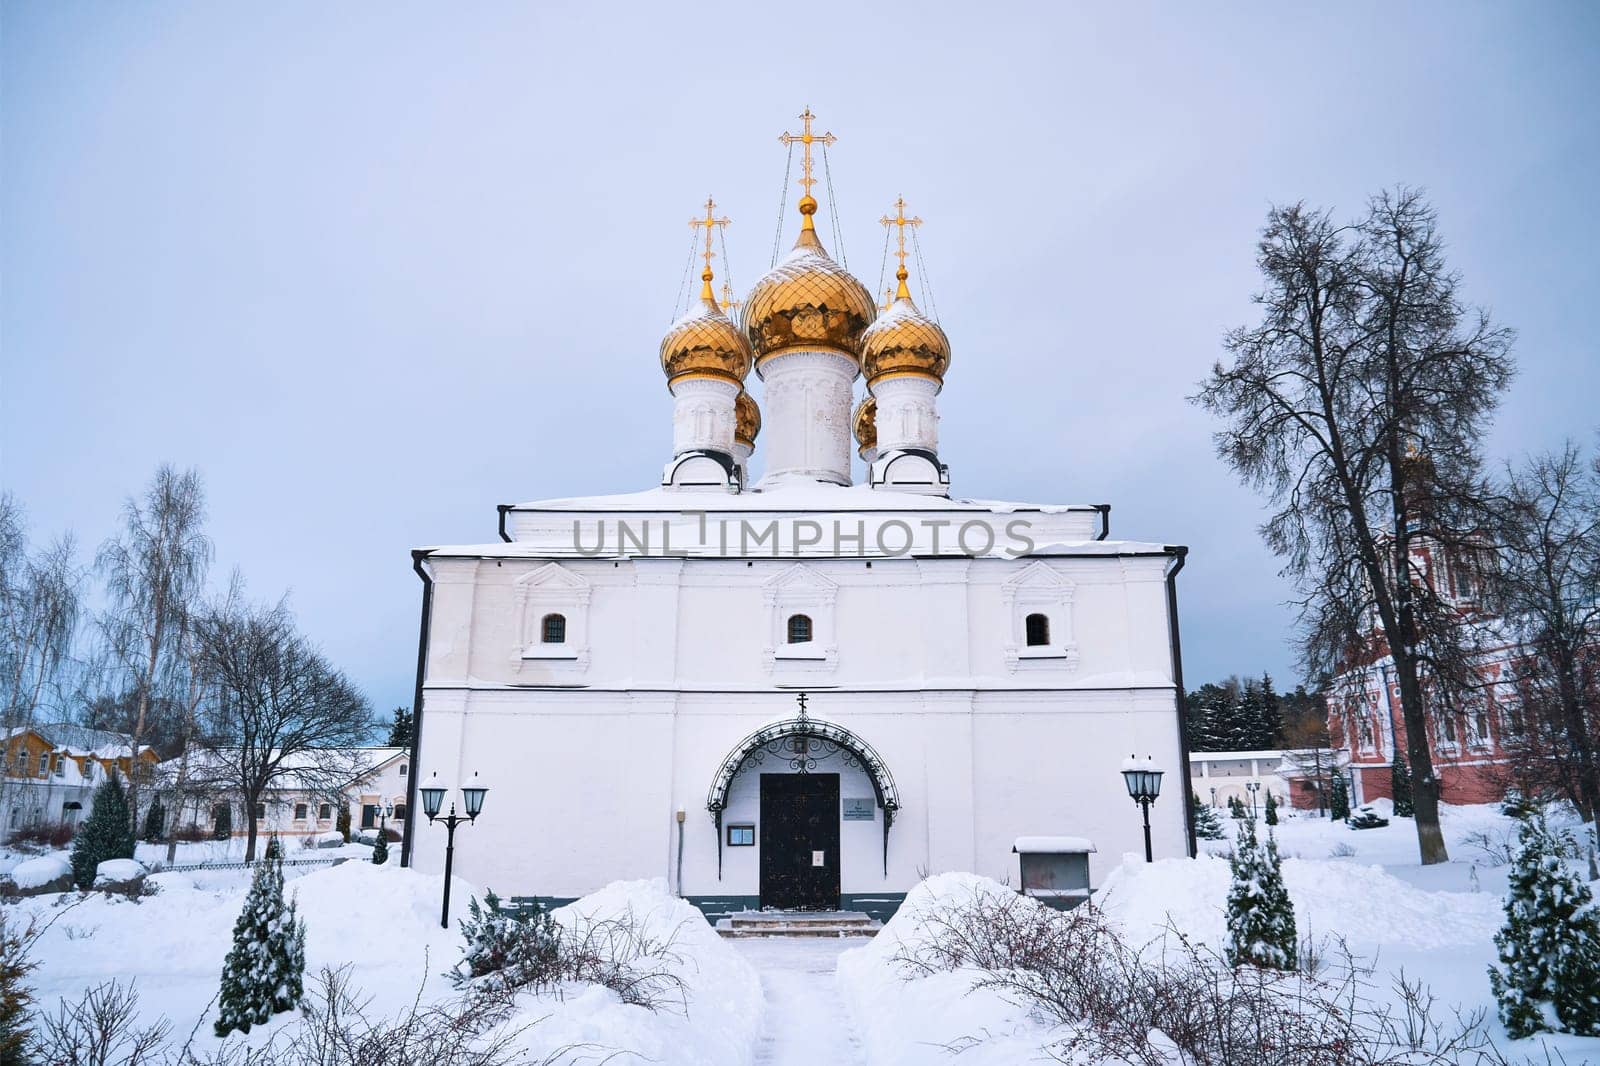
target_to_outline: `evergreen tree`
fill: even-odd
[[[1224,954],[1230,966],[1245,964],[1289,971],[1297,967],[1297,938],[1294,910],[1281,877],[1281,862],[1275,839],[1270,834],[1264,847],[1258,842],[1253,821],[1241,822],[1235,850],[1230,860],[1232,882],[1227,901],[1227,935],[1224,945]]]
[[[1412,786],[1408,763],[1400,752],[1396,751],[1391,770],[1391,786],[1393,805],[1393,814],[1398,817],[1408,817],[1413,816]]]
[[[74,838],[71,859],[74,883],[83,890],[92,887],[98,865],[107,860],[133,857],[135,848],[132,819],[124,789],[119,776],[113,771],[96,789],[91,814]]]
[[[1193,794],[1192,801],[1194,833],[1197,839],[1216,840],[1225,838],[1221,822],[1216,810],[1210,806],[1202,804],[1197,794]]]
[[[1247,680],[1241,685],[1230,734],[1236,751],[1262,750],[1260,731],[1262,712],[1261,693],[1255,681]]]
[[[1350,811],[1348,786],[1342,773],[1337,773],[1333,775],[1329,805],[1330,809],[1330,818],[1334,820],[1344,820],[1349,818]]]
[[[386,830],[380,828],[372,851],[371,860],[374,865],[382,865],[386,863],[388,858],[388,846]]]
[[[348,804],[340,802],[338,806],[338,812],[336,818],[336,831],[340,833],[346,843],[350,842],[351,832],[351,819]]]
[[[411,747],[413,728],[413,715],[409,707],[400,707],[395,709],[388,739],[388,747],[407,748]]]
[[[34,937],[32,927],[18,933],[15,924],[18,919],[0,913],[0,1066],[31,1066],[35,1061],[31,1054],[33,993],[27,983],[27,978],[37,965],[29,956],[29,949]]]
[[[297,918],[295,904],[284,900],[280,851],[274,837],[265,858],[257,864],[253,881],[234,929],[233,945],[224,963],[215,1033],[221,1038],[236,1030],[248,1033],[252,1025],[264,1023],[274,1014],[296,1008],[303,997],[305,925]]]
[[[1270,674],[1264,673],[1260,685],[1259,694],[1260,706],[1257,724],[1259,745],[1257,750],[1269,750],[1279,748],[1283,730],[1282,701],[1276,692]]]
[[[1278,807],[1277,803],[1272,793],[1269,790],[1266,795],[1265,804],[1265,823],[1269,826],[1275,826],[1279,824]]]
[[[165,816],[164,807],[158,795],[152,801],[147,811],[143,831],[143,839],[147,841],[160,841],[163,837]]]
[[[1588,884],[1568,870],[1560,856],[1561,844],[1537,813],[1521,823],[1518,850],[1510,875],[1504,925],[1495,937],[1500,963],[1488,970],[1503,1024],[1512,1038],[1522,1038],[1558,1022],[1560,1031],[1589,1036],[1600,1035],[1600,922]]]

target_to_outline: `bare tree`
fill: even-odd
[[[23,510],[11,494],[0,494],[0,726],[8,739],[14,730],[33,724],[35,714],[58,684],[70,657],[79,619],[82,572],[76,561],[72,537],[64,536],[39,552],[28,552]],[[10,752],[4,740],[0,740],[0,759]],[[0,790],[10,783],[0,767]]]
[[[135,826],[139,825],[139,793],[145,773],[138,757],[154,701],[169,694],[179,672],[183,635],[192,606],[202,591],[212,555],[212,544],[202,531],[205,518],[204,490],[198,473],[192,469],[181,472],[163,463],[141,499],[129,497],[123,508],[124,530],[101,546],[96,565],[105,578],[109,607],[102,621],[106,642],[129,679],[134,699],[128,800]]]
[[[1482,499],[1480,439],[1513,370],[1508,354],[1512,335],[1460,301],[1458,278],[1445,264],[1434,212],[1415,191],[1402,189],[1373,197],[1359,223],[1341,227],[1328,213],[1296,205],[1271,209],[1256,258],[1264,280],[1260,324],[1231,330],[1223,344],[1234,363],[1218,363],[1194,400],[1227,422],[1215,438],[1219,452],[1245,482],[1266,493],[1278,508],[1261,531],[1300,589],[1303,654],[1310,674],[1337,674],[1354,663],[1392,656],[1400,690],[1409,760],[1415,776],[1415,821],[1424,864],[1448,860],[1438,818],[1439,785],[1430,748],[1425,694],[1446,704],[1477,681],[1462,643],[1466,630],[1425,569],[1427,558],[1466,548],[1474,533],[1474,505]]]
[[[243,800],[248,821],[247,860],[254,858],[258,831],[256,809],[269,788],[281,782],[309,792],[334,793],[367,768],[365,756],[354,749],[368,738],[373,718],[366,698],[299,633],[285,604],[261,608],[232,599],[197,615],[194,625],[197,670],[207,693],[199,714],[211,767]]]
[[[1496,511],[1494,532],[1500,549],[1499,564],[1486,575],[1493,602],[1514,645],[1508,720],[1518,728],[1505,730],[1520,776],[1536,786],[1553,786],[1592,821],[1600,811],[1600,755],[1597,751],[1596,716],[1600,711],[1600,466],[1585,463],[1578,447],[1569,441],[1559,452],[1530,457],[1520,468],[1508,468],[1504,503]]]

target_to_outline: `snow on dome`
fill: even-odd
[[[28,860],[17,865],[11,872],[11,881],[20,889],[36,888],[61,878],[71,876],[72,868],[65,856],[60,854],[51,854]]]
[[[1067,836],[1032,835],[1017,837],[1012,848],[1014,853],[1037,854],[1085,853],[1096,852],[1096,847],[1087,837]]]

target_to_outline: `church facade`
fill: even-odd
[[[827,254],[815,230],[811,175],[812,118],[790,140],[804,151],[799,237],[793,251],[757,282],[734,317],[712,295],[710,204],[701,296],[660,344],[672,405],[672,448],[658,485],[640,492],[501,506],[497,542],[419,549],[413,559],[424,586],[412,786],[478,780],[491,788],[479,819],[456,834],[455,873],[503,895],[571,899],[615,879],[659,877],[712,916],[743,908],[858,909],[885,916],[925,873],[961,869],[1018,883],[1017,838],[1088,839],[1092,882],[1144,845],[1143,824],[1119,773],[1131,754],[1168,772],[1150,821],[1156,857],[1192,854],[1175,579],[1185,560],[1182,546],[1110,539],[1108,505],[1002,503],[955,496],[939,445],[937,402],[951,358],[949,337],[910,297],[903,243],[910,220],[897,208],[899,291],[885,308]],[[443,870],[446,833],[425,823],[415,797],[402,859],[425,871]],[[865,478],[853,479],[852,444],[865,464]]]

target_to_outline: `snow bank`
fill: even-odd
[[[134,880],[145,875],[146,870],[140,863],[132,859],[113,859],[100,862],[96,868],[95,885],[123,883]]]
[[[592,922],[622,919],[636,923],[644,936],[673,944],[666,969],[684,983],[684,1000],[654,1012],[622,1003],[613,991],[595,986],[572,986],[558,995],[535,996],[525,1015],[544,1019],[524,1037],[524,1046],[537,1058],[576,1045],[625,1052],[616,1062],[648,1062],[662,1066],[741,1066],[752,1061],[763,1018],[764,1001],[757,972],[729,944],[717,935],[697,908],[670,894],[663,879],[614,883],[553,913],[557,922],[567,929],[582,928]]]
[[[1344,937],[1353,949],[1366,954],[1387,946],[1433,949],[1482,944],[1491,938],[1502,918],[1500,898],[1488,893],[1437,892],[1421,890],[1378,867],[1331,860],[1288,859],[1283,862],[1283,875],[1295,912],[1300,937],[1334,934]],[[1226,933],[1225,904],[1231,872],[1226,860],[1204,854],[1195,859],[1167,859],[1148,864],[1129,854],[1095,894],[1095,904],[1120,923],[1131,941],[1138,945],[1160,937],[1169,920],[1192,938],[1220,950]]]
[[[839,956],[837,981],[868,1060],[874,1066],[919,1066],[948,1057],[946,1049],[977,1037],[982,1040],[959,1055],[960,1066],[1007,1066],[1039,1058],[1041,1049],[1050,1042],[1050,1028],[1032,1018],[1026,1009],[1008,1001],[994,990],[973,988],[974,970],[915,975],[894,961],[904,948],[913,950],[926,940],[926,920],[937,909],[986,897],[1017,897],[1014,889],[975,874],[949,873],[930,877],[914,888],[889,923],[871,942]]]
[[[29,889],[43,886],[64,876],[70,877],[72,873],[71,864],[64,853],[53,853],[19,862],[10,872],[11,881],[20,889]]]

